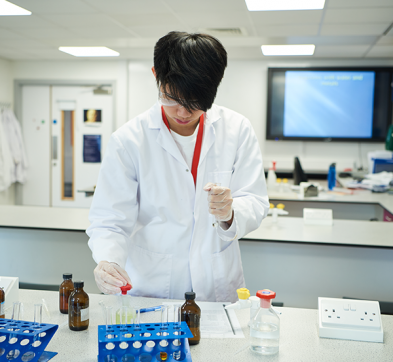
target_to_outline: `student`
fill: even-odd
[[[157,82],[159,98],[155,105],[114,132],[108,144],[101,168],[89,217],[91,224],[87,231],[94,260],[98,263],[94,272],[97,285],[102,292],[109,294],[119,293],[121,285],[132,284],[131,295],[163,298],[182,299],[186,291],[195,291],[198,300],[213,301],[233,301],[237,299],[236,289],[245,287],[238,239],[258,228],[269,207],[260,148],[250,122],[242,115],[213,103],[227,64],[227,54],[221,43],[211,35],[171,32],[158,40],[154,50],[154,66],[152,70]],[[216,218],[218,225],[213,227]]]

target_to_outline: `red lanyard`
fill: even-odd
[[[193,176],[194,180],[194,184],[196,185],[196,181],[197,177],[198,167],[200,156],[201,151],[203,134],[204,122],[204,115],[202,114],[200,118],[199,127],[194,152],[191,172]],[[171,131],[169,125],[168,121],[165,114],[163,107],[161,107],[162,115],[163,120],[169,131],[170,132]]]

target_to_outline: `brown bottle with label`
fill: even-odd
[[[195,298],[196,296],[194,292],[186,292],[185,297],[186,301],[181,308],[181,320],[186,322],[190,330],[194,337],[188,339],[190,345],[197,345],[200,341],[200,325],[201,311],[199,307],[195,302]]]
[[[69,299],[68,306],[69,324],[69,328],[74,331],[80,331],[88,329],[89,323],[89,297],[87,293],[83,289],[84,285],[84,281],[75,281],[74,284],[74,289],[71,293]]]
[[[68,273],[64,273],[66,274],[63,274],[63,281],[60,286],[59,291],[59,306],[60,312],[64,314],[68,314],[68,305],[69,297],[71,293],[74,289],[74,285],[72,281],[72,274]]]
[[[3,288],[4,287],[0,287],[0,318],[5,318],[5,292]]]

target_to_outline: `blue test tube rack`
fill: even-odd
[[[111,325],[108,329],[106,325],[98,325],[98,332],[99,350],[98,361],[102,362],[114,361],[123,362],[143,361],[144,360],[153,362],[160,361],[160,352],[167,352],[167,357],[166,361],[171,362],[181,361],[188,362],[192,362],[188,338],[194,337],[186,322],[181,322],[180,326],[176,323],[171,322],[166,324],[164,329],[160,323],[142,323],[138,329],[135,325]],[[180,358],[174,360],[173,353],[180,353]],[[180,340],[180,345],[176,345],[172,342],[176,340]],[[163,340],[167,342],[166,346],[159,344]]]
[[[48,361],[58,353],[45,351],[45,349],[55,333],[58,329],[58,325],[44,323],[38,324],[31,322],[19,320],[5,319],[0,319],[0,361],[7,361],[11,360],[15,362],[26,361],[32,362],[41,361]]]

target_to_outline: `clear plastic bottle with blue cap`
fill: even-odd
[[[251,322],[250,329],[251,342],[250,349],[254,352],[265,355],[269,355],[277,353],[279,350],[280,320],[278,316],[271,306],[271,300],[275,298],[276,293],[268,289],[258,290],[256,295],[260,300],[260,307],[256,315]]]

